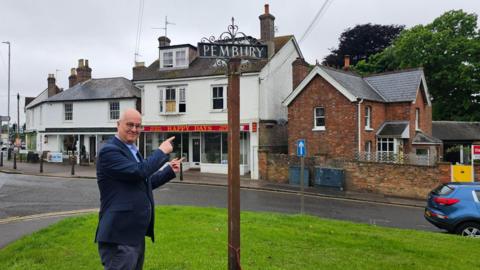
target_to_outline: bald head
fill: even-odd
[[[125,143],[129,144],[133,144],[137,140],[141,130],[141,114],[137,110],[132,108],[128,108],[122,112],[121,116],[117,124],[117,134],[120,139]]]
[[[127,108],[129,109],[124,110],[121,115],[120,117],[120,121],[123,121],[127,119],[131,119],[133,118],[140,119],[141,122],[141,115],[136,109],[132,108]]]

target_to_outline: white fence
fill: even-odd
[[[359,161],[373,162],[390,163],[400,164],[419,165],[430,166],[435,165],[437,161],[437,157],[429,155],[417,155],[414,153],[407,154],[403,153],[381,152],[356,152],[356,159]]]

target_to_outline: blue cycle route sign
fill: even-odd
[[[305,157],[306,155],[306,144],[305,139],[301,139],[297,140],[297,156],[301,157]]]

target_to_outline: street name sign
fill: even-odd
[[[232,58],[236,57],[243,58],[264,59],[268,59],[268,52],[267,45],[258,45],[242,44],[220,43],[198,43],[198,47],[199,57],[206,58]]]

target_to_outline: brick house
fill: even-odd
[[[293,91],[282,103],[288,107],[288,153],[293,156],[296,152],[296,140],[305,139],[307,143],[307,156],[324,156],[328,158],[358,159],[420,164],[432,164],[440,154],[442,142],[432,136],[432,107],[423,69],[419,68],[371,75],[363,77],[348,70],[348,64],[341,70],[319,65],[311,67],[301,58],[293,62]]]

